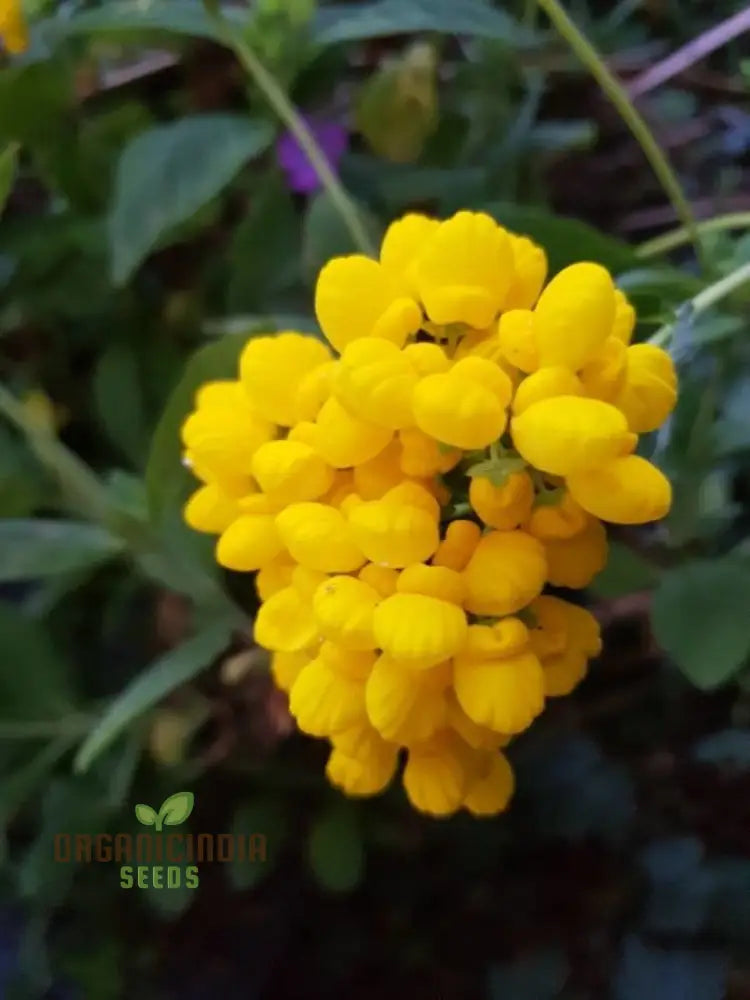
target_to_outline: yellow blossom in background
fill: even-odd
[[[0,37],[7,52],[11,54],[19,54],[27,50],[29,46],[29,36],[28,29],[22,6],[19,0],[0,0]]]
[[[590,261],[573,264],[547,280],[547,255],[532,239],[507,231],[484,213],[460,212],[443,222],[412,213],[389,226],[376,261],[357,254],[331,260],[319,274],[314,307],[327,343],[292,331],[252,338],[242,352],[236,379],[209,383],[200,390],[182,429],[184,460],[201,482],[186,504],[184,518],[193,529],[217,535],[216,558],[226,569],[255,573],[260,606],[254,626],[255,642],[271,651],[271,672],[301,730],[331,744],[326,773],[332,784],[352,797],[380,794],[402,766],[403,789],[414,808],[440,818],[463,809],[480,818],[504,811],[514,791],[514,776],[502,748],[543,714],[547,699],[570,694],[601,650],[600,626],[586,609],[546,592],[547,586],[584,589],[607,563],[606,523],[637,524],[663,517],[672,502],[669,482],[655,466],[636,453],[639,435],[659,428],[676,404],[677,380],[669,355],[650,344],[631,344],[636,313],[604,267]]]

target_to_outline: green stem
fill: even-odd
[[[695,249],[696,255],[704,268],[706,263],[694,215],[677,177],[667,157],[659,145],[645,121],[632,102],[626,90],[609,69],[595,48],[573,22],[557,0],[536,0],[575,54],[596,80],[638,142],[672,204]]]
[[[733,271],[723,278],[704,289],[689,302],[693,315],[698,315],[705,311],[744,284],[750,282],[750,263],[746,263]],[[663,347],[668,343],[674,328],[674,323],[664,324],[647,342],[656,346]]]
[[[240,62],[258,86],[281,121],[292,134],[314,168],[322,184],[360,251],[366,255],[375,256],[375,250],[354,203],[330,165],[328,159],[311,131],[274,76],[265,66],[234,26],[225,21],[220,11],[216,9],[215,15],[222,39],[228,47],[232,49]]]
[[[691,235],[685,228],[681,226],[642,243],[636,250],[637,256],[647,259],[670,251],[691,242]],[[750,212],[738,212],[722,215],[697,223],[696,228],[700,235],[713,232],[718,232],[739,229],[750,228]]]

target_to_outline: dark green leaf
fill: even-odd
[[[203,4],[181,0],[165,0],[147,5],[140,5],[129,0],[116,0],[94,10],[80,11],[70,18],[50,20],[43,25],[45,36],[52,45],[68,37],[82,34],[107,35],[138,34],[160,32],[218,40],[219,33],[216,23],[208,14]],[[245,13],[231,7],[224,10],[224,16],[241,28],[247,19]]]
[[[236,836],[248,837],[257,833],[265,838],[266,858],[235,859],[228,868],[228,877],[233,887],[239,891],[251,888],[268,875],[273,869],[278,859],[283,842],[288,830],[288,819],[282,804],[275,795],[240,804],[234,816],[231,832]]]
[[[124,543],[105,529],[93,524],[64,520],[26,519],[0,519],[0,582],[37,579],[92,568],[120,554],[124,547]]]
[[[233,178],[245,162],[266,149],[272,138],[272,128],[268,123],[230,114],[205,114],[185,118],[140,134],[125,147],[118,165],[109,229],[113,279],[118,284],[124,283],[159,239],[173,227],[189,219],[220,192]]]
[[[507,13],[478,0],[461,0],[460,4],[452,0],[377,0],[371,3],[337,5],[321,10],[315,22],[314,39],[322,45],[394,35],[421,32],[476,36],[510,42],[515,48],[534,45],[537,39],[533,33],[517,24]]]
[[[337,209],[326,192],[320,192],[309,204],[303,223],[303,235],[302,258],[304,275],[310,284],[314,284],[319,272],[327,261],[336,256],[361,252],[360,248],[356,246],[350,232],[344,223]],[[369,234],[373,245],[378,246],[384,228],[374,216],[362,205],[355,205],[361,220]]]
[[[125,730],[137,719],[161,701],[167,694],[205,670],[227,644],[233,627],[238,623],[236,619],[226,617],[215,621],[209,626],[178,647],[157,660],[130,683],[117,697],[81,746],[76,756],[75,765],[77,771],[86,771],[97,757]]]
[[[322,888],[332,892],[349,892],[356,888],[364,874],[365,857],[361,833],[354,810],[347,804],[333,806],[318,816],[311,830],[308,845],[308,857],[311,870],[316,880]]]
[[[653,597],[652,618],[654,632],[658,642],[690,680],[699,688],[708,690],[717,687],[731,679],[742,667],[750,654],[750,622],[747,615],[747,595],[748,563],[737,557],[730,555],[719,559],[694,561],[665,573]]]
[[[78,735],[74,733],[64,735],[47,743],[35,754],[0,780],[0,826],[12,820],[15,814],[36,791],[45,780],[54,766],[78,739]]]
[[[50,641],[40,623],[25,616],[19,608],[0,601],[0,646],[2,653],[0,660],[0,715],[7,719],[32,721],[59,718],[72,710],[75,705],[69,683],[67,666]]]
[[[137,468],[141,466],[143,457],[147,447],[147,430],[142,386],[135,345],[120,341],[110,345],[99,358],[93,380],[93,393],[100,419],[107,436]]]

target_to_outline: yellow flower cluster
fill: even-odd
[[[18,54],[27,50],[29,45],[28,29],[20,0],[0,0],[0,37],[7,52],[11,54]]]
[[[183,428],[184,459],[203,484],[189,500],[184,515],[194,529],[219,534],[216,557],[225,568],[256,573],[261,605],[255,625],[255,641],[272,652],[272,671],[302,732],[331,741],[327,777],[349,795],[374,795],[389,785],[404,749],[403,785],[414,807],[433,816],[447,816],[462,808],[482,817],[504,810],[513,792],[514,777],[501,747],[532,724],[549,698],[570,693],[601,646],[598,624],[587,610],[543,592],[545,585],[584,588],[606,562],[607,542],[602,522],[640,523],[662,517],[670,507],[670,484],[655,467],[633,453],[640,433],[658,428],[675,404],[677,378],[667,353],[648,345],[630,345],[635,312],[602,266],[583,262],[564,269],[544,288],[548,265],[542,249],[481,213],[460,212],[445,222],[410,213],[387,229],[378,261],[357,255],[333,259],[320,273],[315,296],[316,315],[330,346],[292,331],[251,339],[241,355],[238,380],[205,384]]]

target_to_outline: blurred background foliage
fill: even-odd
[[[28,0],[33,44],[0,69],[0,415],[0,820],[2,824],[0,996],[20,998],[383,996],[486,998],[490,1000],[740,1000],[750,997],[750,384],[750,67],[746,54],[750,15],[739,0],[569,0],[565,9],[623,83],[671,162],[700,226],[701,260],[637,142],[535,3],[480,0],[259,0],[250,7],[184,0]],[[293,734],[284,698],[271,688],[263,656],[250,643],[253,582],[218,570],[208,544],[180,524],[190,479],[180,464],[178,430],[200,382],[229,375],[248,335],[291,326],[316,334],[311,304],[315,275],[326,258],[352,249],[352,223],[373,240],[407,208],[442,214],[477,207],[546,245],[553,270],[586,257],[607,265],[639,309],[639,335],[668,341],[682,376],[679,408],[648,447],[675,484],[675,508],[662,525],[613,533],[611,562],[586,597],[605,627],[605,651],[585,684],[512,749],[520,789],[510,814],[497,821],[431,821],[410,812],[399,790],[367,803],[345,802],[324,784],[322,746]],[[257,866],[204,866],[198,892],[122,892],[114,866],[54,864],[54,833],[134,829],[133,804],[160,800],[184,786],[197,793],[192,829],[267,833],[270,860]],[[330,159],[334,184],[323,188],[278,118],[297,108]],[[670,69],[669,56],[722,24],[712,53],[688,48]]]

